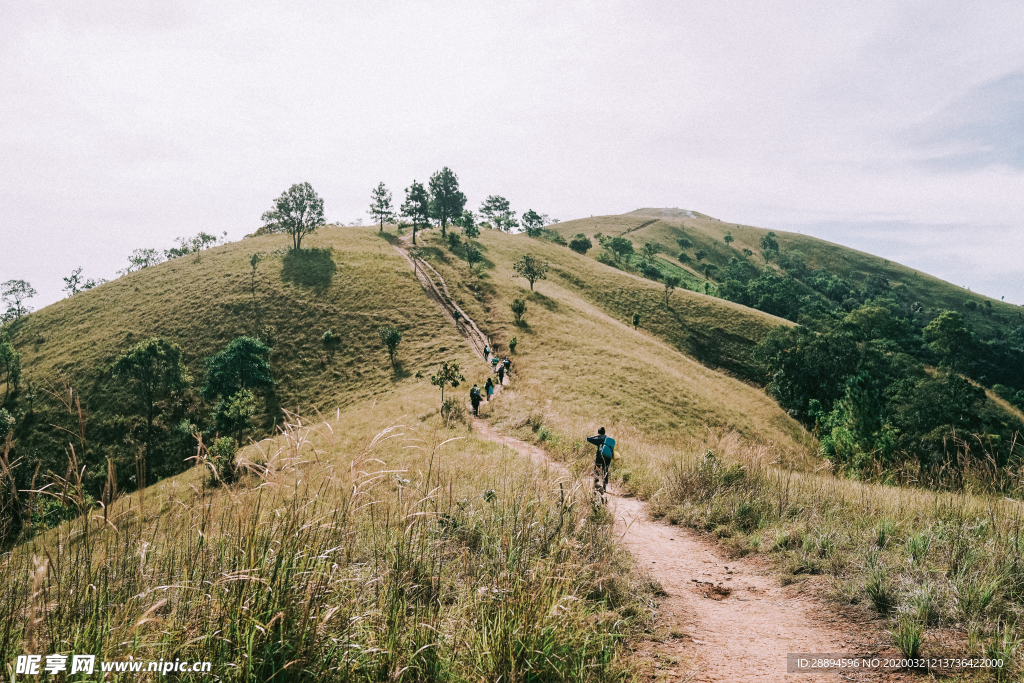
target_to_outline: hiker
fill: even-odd
[[[488,377],[485,385],[485,389],[488,403],[492,400],[494,392],[494,384],[492,378]]]
[[[511,364],[510,360],[507,355],[502,363],[505,371],[509,376],[511,382]]]
[[[495,356],[491,359],[492,371],[496,373],[497,366],[499,362],[499,357]]]
[[[490,346],[485,344],[484,351],[485,361],[487,361],[491,352]]]
[[[457,309],[455,310],[454,310],[452,314],[456,325],[458,325],[462,316],[462,312]]]
[[[595,458],[595,489],[604,495],[608,484],[610,464],[614,456],[615,439],[606,436],[605,428],[601,427],[598,431],[598,435],[587,437],[588,442],[597,446],[597,450]]]
[[[504,379],[505,369],[504,365],[498,365],[497,372],[499,384],[504,384]]]
[[[478,416],[478,410],[480,403],[482,399],[480,390],[475,383],[470,391],[470,398],[472,406],[474,416]]]

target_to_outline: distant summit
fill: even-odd
[[[707,219],[711,217],[690,210],[675,208],[642,208],[623,215],[630,216],[636,216],[658,218],[692,218],[694,219],[701,218]]]

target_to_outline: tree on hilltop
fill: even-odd
[[[396,215],[392,207],[392,194],[386,187],[382,181],[372,192],[369,214],[380,224],[380,232],[383,232],[383,224],[394,220]]]
[[[416,244],[417,231],[430,226],[430,197],[423,185],[414,180],[406,190],[406,200],[401,207],[402,216],[410,220],[413,230],[413,244]]]
[[[544,218],[534,210],[530,209],[521,215],[521,222],[528,236],[533,237],[539,237],[541,234],[541,230],[544,223]]]
[[[293,249],[300,250],[303,236],[312,233],[325,223],[324,214],[324,203],[309,183],[294,184],[274,201],[274,207],[263,214],[264,228],[267,232],[290,234],[293,240]]]
[[[670,293],[679,286],[681,282],[681,278],[676,275],[668,275],[664,277],[665,297],[666,305],[668,304]]]
[[[511,209],[509,201],[504,197],[496,195],[492,195],[487,197],[480,207],[480,213],[487,217],[491,225],[500,230],[507,232],[518,226],[514,213]]]
[[[459,190],[457,175],[448,167],[444,167],[433,175],[428,182],[430,196],[429,205],[429,216],[439,222],[442,230],[442,237],[446,236],[446,228],[449,222],[454,222],[462,216],[467,199],[464,193]]]
[[[602,245],[611,252],[616,262],[633,254],[634,250],[633,243],[627,238],[619,236],[603,241]]]
[[[62,289],[67,292],[70,297],[82,291],[89,290],[106,282],[102,279],[96,280],[91,278],[86,279],[81,276],[83,268],[79,267],[73,271],[69,277],[62,278],[65,284]]]

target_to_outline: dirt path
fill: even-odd
[[[795,587],[782,588],[776,576],[755,560],[729,560],[721,547],[693,531],[652,521],[642,501],[610,492],[608,504],[615,518],[615,533],[642,569],[659,581],[667,594],[657,608],[655,632],[659,640],[644,643],[637,654],[652,662],[652,679],[702,682],[747,681],[816,681],[864,680],[863,675],[817,674],[786,674],[787,653],[831,653],[868,654],[878,650],[870,635],[878,629],[862,630],[854,636],[849,624],[840,623],[822,603]],[[415,269],[428,295],[451,316],[458,310],[462,318],[458,328],[483,358],[482,348],[489,340],[452,300],[441,276],[421,259],[412,259],[407,244],[396,247]],[[489,422],[472,417],[473,431],[557,472],[559,476],[571,477],[566,466],[550,460],[541,448],[498,432]],[[878,674],[869,680],[899,680],[903,677]]]

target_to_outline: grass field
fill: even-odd
[[[413,681],[486,680],[621,680],[624,639],[646,623],[655,586],[633,572],[629,557],[614,547],[607,515],[595,514],[584,493],[494,444],[477,439],[461,422],[447,428],[433,410],[403,415],[402,405],[429,406],[440,400],[434,387],[406,387],[390,401],[341,411],[328,422],[290,423],[280,437],[260,442],[239,454],[252,472],[234,487],[216,486],[203,465],[120,500],[104,514],[96,511],[48,532],[0,556],[0,659],[7,667],[18,653],[92,653],[102,660],[125,659],[210,661],[217,680],[380,680]],[[182,674],[182,680],[209,678]]]

